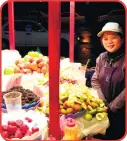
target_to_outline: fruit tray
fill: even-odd
[[[22,109],[30,109],[36,107],[39,103],[41,101],[36,101],[38,102],[34,102],[30,104],[26,104],[22,106]],[[2,104],[2,108],[5,109],[6,109],[6,105],[4,104]]]
[[[18,114],[13,115],[5,113],[2,113],[2,129],[1,133],[3,137],[8,139],[15,140],[44,140],[47,136],[47,119],[44,114],[40,114],[39,112],[30,110],[28,112],[24,111],[18,112]]]
[[[34,110],[36,107],[40,102],[39,100],[38,102],[34,102],[30,104],[26,104],[22,106],[22,109],[26,111],[29,110]],[[3,113],[7,113],[6,105],[4,104],[2,104],[2,111]]]

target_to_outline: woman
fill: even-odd
[[[97,59],[95,72],[92,77],[92,87],[98,91],[99,96],[105,103],[108,107],[108,113],[110,124],[109,128],[107,129],[106,133],[103,137],[103,139],[110,140],[114,140],[119,139],[123,137],[125,133],[125,51],[123,33],[122,29],[118,23],[112,22],[108,22],[97,35],[97,36],[101,38],[101,39],[102,44],[106,50],[106,52],[100,54],[100,55]]]

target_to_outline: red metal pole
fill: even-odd
[[[69,52],[70,62],[73,62],[74,60],[74,34],[75,20],[75,15],[74,17],[75,13],[75,2],[70,2],[70,39],[69,44],[70,42],[70,48]]]
[[[0,32],[1,30],[0,35],[0,55],[1,57],[2,44],[2,7],[0,5]],[[0,69],[1,67],[1,61],[0,63]],[[0,87],[1,89],[1,84]],[[0,76],[1,76],[1,75],[0,74]]]
[[[8,16],[9,30],[9,41],[10,49],[13,50],[15,49],[15,38],[14,25],[14,4],[13,0],[9,0],[8,3]]]
[[[49,97],[50,102],[49,103],[50,113],[49,130],[49,135],[51,135],[57,139],[58,140],[60,140],[60,133],[59,116],[59,79],[60,55],[60,36],[61,22],[60,17],[61,13],[60,2],[55,1],[53,2],[49,2],[48,13],[49,17],[48,22],[48,29],[49,31],[48,35],[49,51],[49,94],[50,92]]]

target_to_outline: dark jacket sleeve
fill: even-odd
[[[112,112],[116,112],[122,108],[123,106],[124,108],[125,102],[125,89],[109,104],[109,106]]]
[[[116,112],[121,109],[125,106],[125,89],[109,104],[109,109],[110,107],[111,111]],[[125,76],[125,61],[122,68],[123,75]]]
[[[91,80],[92,88],[96,89],[98,93],[99,97],[100,98],[105,102],[107,102],[103,93],[102,94],[101,86],[99,82],[99,71],[100,67],[101,55],[96,59],[96,66],[95,71],[93,75]]]

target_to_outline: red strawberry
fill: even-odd
[[[14,126],[8,125],[8,131],[10,135],[15,134],[16,130],[17,130],[17,126]]]
[[[27,118],[26,116],[25,120],[29,120],[28,116]]]
[[[20,131],[24,134],[26,134],[27,130],[28,132],[29,127],[28,126],[24,124],[25,125],[20,126]]]
[[[39,129],[38,127],[32,127],[32,134],[40,130]]]
[[[16,122],[14,121],[8,121],[8,125],[16,126],[14,125],[16,125]]]
[[[22,138],[23,136],[22,131],[21,133],[20,129],[17,129],[15,133],[15,138]]]
[[[8,129],[8,125],[2,125],[2,129],[3,131],[7,131]]]
[[[33,120],[29,118],[28,122],[31,123]]]
[[[2,135],[4,138],[8,138],[9,136],[7,131],[3,131],[2,134]]]
[[[12,135],[8,138],[10,139],[15,138],[15,137],[16,136]]]
[[[16,125],[19,127],[23,125],[23,121],[21,120],[16,120]]]
[[[26,134],[24,135],[27,136],[31,136],[32,132],[28,130]]]
[[[26,117],[25,120],[27,120],[30,124],[33,120],[30,118]]]

